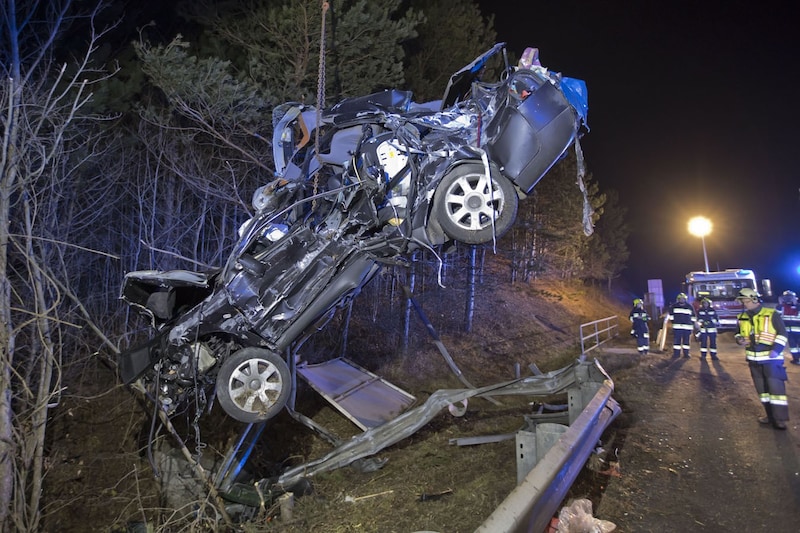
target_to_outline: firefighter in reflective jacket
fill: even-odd
[[[758,419],[761,424],[771,424],[775,429],[785,430],[789,414],[785,383],[787,375],[782,352],[787,342],[787,331],[779,313],[773,309],[762,306],[757,292],[749,288],[740,289],[737,299],[742,303],[745,309],[738,317],[738,332],[735,337],[737,343],[745,347],[745,353],[756,390],[766,411],[766,416]]]
[[[633,300],[633,308],[629,315],[632,325],[631,335],[635,337],[637,341],[637,349],[640,355],[644,355],[648,354],[649,346],[649,330],[648,323],[649,317],[643,306],[643,300],[637,298]]]
[[[798,306],[797,295],[792,291],[788,290],[783,293],[776,311],[780,313],[788,333],[788,346],[792,358],[790,362],[796,365],[800,365],[800,309]]]
[[[673,351],[673,358],[679,358],[682,350],[685,358],[690,358],[690,339],[696,320],[696,316],[694,308],[688,303],[686,294],[682,293],[677,295],[677,302],[670,307],[669,314],[669,320],[671,321],[674,334]]]
[[[697,320],[696,324],[697,332],[697,337],[700,343],[700,351],[701,359],[705,359],[709,354],[712,360],[718,360],[717,351],[717,328],[719,324],[717,315],[709,298],[705,297],[701,301],[701,306],[697,313]]]

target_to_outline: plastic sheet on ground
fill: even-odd
[[[593,516],[592,507],[592,502],[587,499],[576,499],[567,506],[563,507],[559,513],[558,521],[558,525],[556,529],[556,533],[608,533],[616,530],[616,524],[609,521],[598,519]]]

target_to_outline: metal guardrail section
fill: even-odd
[[[612,381],[599,364],[595,363],[575,367],[577,388],[570,389],[570,419],[572,419],[573,406],[594,387],[595,393],[567,429],[536,465],[478,529],[475,533],[503,533],[518,532],[543,533],[562,502],[567,492],[582,469],[603,432],[622,410],[611,396],[614,388]],[[600,384],[596,379],[599,372],[604,378]]]
[[[611,382],[598,363],[579,360],[569,366],[543,374],[473,389],[441,389],[433,393],[424,403],[401,414],[395,419],[350,438],[323,457],[289,469],[279,476],[276,486],[290,486],[307,477],[346,466],[357,460],[371,456],[383,449],[411,435],[433,419],[442,410],[472,397],[483,397],[487,399],[496,396],[521,395],[530,396],[547,396],[567,392],[569,399],[569,421],[577,422],[583,416],[584,406],[595,395],[601,383]],[[594,446],[595,440],[589,441],[589,452]],[[596,409],[601,410],[599,404]]]
[[[595,348],[617,336],[619,332],[619,320],[617,315],[615,315],[580,325],[581,353],[585,354]],[[586,348],[586,341],[593,340],[593,344]],[[602,334],[605,334],[605,338],[601,339]]]

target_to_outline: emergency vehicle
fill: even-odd
[[[700,308],[702,298],[707,297],[712,301],[712,305],[718,316],[720,330],[734,330],[738,328],[737,317],[743,310],[743,306],[735,299],[741,288],[750,288],[759,292],[766,297],[771,296],[771,289],[769,280],[763,280],[759,289],[754,271],[749,269],[727,269],[727,270],[711,272],[699,271],[690,272],[686,275],[684,287],[688,302],[694,306],[696,310]]]

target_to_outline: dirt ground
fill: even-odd
[[[621,476],[610,478],[595,509],[595,516],[614,522],[621,533],[678,531],[719,532],[795,532],[800,530],[800,366],[787,364],[789,379],[787,386],[791,420],[787,431],[780,431],[758,424],[756,418],[765,414],[757,399],[741,348],[734,344],[731,333],[721,334],[719,361],[702,362],[698,357],[699,348],[693,344],[693,358],[673,360],[670,354],[650,354],[636,367],[620,372],[615,378],[615,398],[623,405],[623,413],[615,423],[620,429],[616,451]],[[601,358],[617,356],[611,350]]]
[[[668,355],[655,353],[643,358],[636,354],[626,330],[627,305],[615,304],[587,289],[539,284],[531,287],[489,287],[491,306],[479,307],[475,331],[469,335],[445,332],[441,337],[464,374],[480,386],[512,378],[514,364],[536,364],[543,372],[563,367],[575,358],[577,324],[614,314],[622,316],[620,338],[593,353],[616,383],[614,397],[624,409],[604,435],[601,444],[608,449],[606,468],[585,468],[566,497],[592,500],[596,517],[613,522],[622,533],[678,531],[729,532],[797,532],[800,503],[800,367],[788,365],[791,428],[783,432],[759,426],[756,419],[761,413],[741,351],[725,336],[721,341],[720,362],[703,366],[697,357],[672,361]],[[435,531],[441,533],[472,532],[515,486],[516,468],[513,440],[473,446],[452,446],[452,438],[516,432],[531,405],[505,400],[500,407],[483,400],[470,403],[466,415],[456,419],[445,412],[412,436],[378,454],[386,466],[371,473],[344,467],[313,479],[313,493],[296,499],[290,520],[283,520],[277,504],[261,510],[244,531],[317,532],[323,533]],[[137,522],[148,523],[156,531],[230,531],[223,525],[168,523],[179,512],[196,510],[197,504],[176,510],[165,502],[148,459],[150,425],[144,410],[110,373],[99,366],[82,377],[83,388],[66,397],[51,419],[44,531],[129,532]],[[283,413],[273,420],[248,466],[260,478],[327,453],[331,445]],[[379,374],[423,400],[436,389],[463,387],[431,345],[406,356],[382,362]],[[193,452],[202,448],[204,458],[220,458],[239,427],[211,413],[204,418],[201,446],[189,445]],[[345,437],[355,428],[311,391],[299,391],[300,407],[317,422]],[[367,355],[354,361],[367,367],[391,340],[370,332],[374,325],[354,325],[348,353]],[[447,324],[453,318],[432,316]],[[515,318],[520,316],[532,318],[523,324]]]

